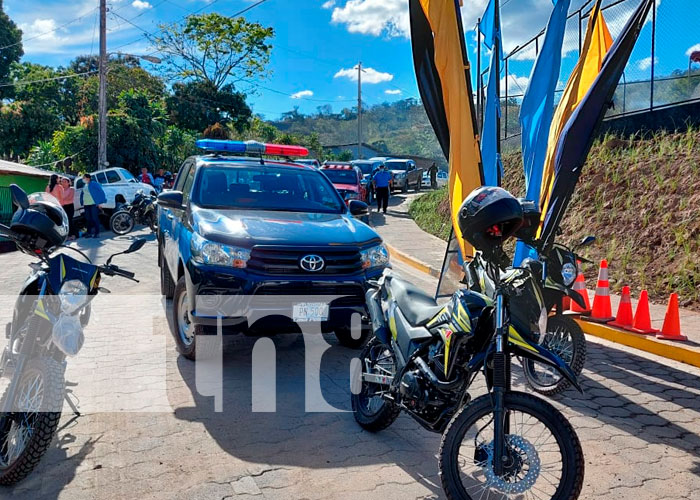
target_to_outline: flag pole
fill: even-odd
[[[499,0],[494,0],[494,33],[496,33],[493,50],[495,55],[493,59],[496,66],[496,81],[495,83],[497,103],[500,103],[500,73],[501,69],[500,64],[501,45],[500,20],[500,4]],[[501,153],[501,126],[500,113],[498,113],[496,117],[496,128],[497,132],[496,137],[496,146],[497,158],[500,159]],[[498,185],[500,186],[502,182],[500,168],[497,168],[497,173]],[[507,107],[507,102],[505,104]]]

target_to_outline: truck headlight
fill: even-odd
[[[191,247],[192,257],[194,261],[201,264],[216,265],[238,268],[245,268],[250,257],[250,250],[242,248],[230,246],[207,240],[194,232],[191,241]]]
[[[367,269],[389,265],[389,252],[383,244],[380,244],[359,252],[361,253],[362,265],[363,269]]]
[[[400,173],[396,173],[394,177],[398,179],[404,179],[406,177],[406,173],[404,172],[398,172]]]
[[[64,282],[58,294],[61,304],[61,308],[64,313],[70,314],[84,306],[87,301],[88,295],[88,288],[81,280],[69,280]]]
[[[577,266],[572,263],[568,262],[563,264],[561,272],[562,277],[564,285],[568,287],[572,285],[576,278],[578,273],[577,270]]]

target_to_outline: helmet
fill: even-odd
[[[523,211],[519,201],[507,191],[499,187],[483,186],[474,190],[463,202],[458,212],[458,224],[464,238],[477,249],[489,255],[501,247],[503,242],[514,234],[521,226],[523,222]]]
[[[523,210],[523,216],[524,220],[522,226],[516,231],[515,236],[527,243],[534,241],[539,224],[541,213],[537,204],[533,201],[522,198],[518,199],[518,200]]]
[[[35,245],[37,249],[46,250],[61,245],[65,240],[68,234],[69,226],[68,217],[65,211],[54,197],[45,193],[34,193],[28,197],[30,205],[26,208],[19,208],[12,217],[10,228],[17,233],[28,235],[36,239]]]

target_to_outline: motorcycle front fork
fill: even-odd
[[[508,337],[507,324],[505,320],[504,295],[499,291],[496,298],[496,347],[493,360],[493,400],[494,430],[493,463],[494,473],[498,476],[503,475],[504,464],[507,460],[505,438],[510,432],[509,414],[504,405],[505,394],[511,390],[510,369],[511,360],[506,348]]]

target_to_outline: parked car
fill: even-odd
[[[359,200],[367,203],[367,189],[362,183],[363,176],[360,168],[349,163],[344,163],[338,162],[336,163],[326,163],[321,167],[321,171],[326,175],[336,188],[343,199],[348,203],[352,200]]]
[[[371,204],[375,200],[374,189],[371,181],[373,176],[382,164],[384,160],[378,160],[354,160],[349,163],[361,169],[363,175],[362,184],[365,188],[367,192],[367,203]]]
[[[90,173],[93,179],[100,183],[106,195],[107,201],[102,207],[108,221],[114,210],[124,204],[133,202],[138,192],[141,191],[146,194],[156,195],[156,189],[149,184],[139,182],[128,170],[121,168],[110,168]],[[85,184],[81,177],[76,179],[75,184],[75,194],[74,203],[76,215],[84,210],[80,202],[80,193]]]
[[[442,170],[438,170],[436,177],[437,187],[440,188],[446,185],[448,181],[448,173]],[[426,172],[424,172],[422,177],[422,181],[421,183],[422,187],[431,187],[430,175]]]
[[[293,162],[304,165],[311,166],[317,169],[320,168],[321,164],[318,159],[297,159]]]
[[[358,200],[345,201],[321,171],[292,162],[261,159],[261,153],[270,152],[286,156],[304,153],[306,148],[250,142],[199,140],[197,146],[213,154],[190,157],[183,163],[172,190],[161,193],[158,198],[158,250],[162,294],[173,299],[172,328],[179,352],[189,360],[202,355],[210,343],[200,339],[221,324],[224,333],[248,332],[261,324],[257,317],[273,317],[275,331],[283,333],[303,322],[318,323],[322,332],[334,332],[342,346],[361,347],[370,329],[364,296],[370,279],[378,278],[389,263],[388,253],[377,233],[356,219],[368,214],[368,205]],[[230,297],[248,301],[236,314],[222,312],[221,301]],[[355,312],[362,317],[362,335],[358,338],[351,333],[350,323]],[[223,149],[239,153],[257,153],[257,156],[231,156],[217,152]],[[289,296],[304,297],[294,304],[284,303]],[[324,304],[322,296],[341,297]],[[258,306],[258,298],[265,302],[266,307]],[[199,302],[196,297],[212,297]]]
[[[416,167],[414,160],[404,159],[390,159],[385,162],[386,167],[392,174],[392,190],[400,189],[404,194],[410,187],[420,192],[422,179],[423,169]]]

